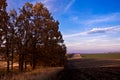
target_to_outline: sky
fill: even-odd
[[[8,4],[7,10],[16,9],[22,7],[25,2],[30,2],[34,4],[37,2],[41,2],[47,7],[54,19],[59,21],[60,25],[59,26],[59,30],[62,32],[63,38],[67,47],[67,53],[97,53],[116,52],[120,52],[120,0],[7,0]]]

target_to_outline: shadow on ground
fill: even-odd
[[[63,70],[59,73],[58,73],[57,77],[59,78],[56,80],[120,80],[120,60],[112,60],[108,59],[110,60],[106,59],[108,60],[102,59],[70,59],[72,60],[68,60],[66,63],[65,69]]]
[[[120,80],[120,67],[113,67],[115,68],[112,67],[110,68],[88,68],[74,69],[65,69],[58,74],[58,80]]]

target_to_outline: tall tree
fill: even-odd
[[[0,0],[0,30],[2,35],[1,36],[5,39],[3,40],[5,43],[6,51],[7,65],[7,70],[9,73],[9,39],[8,41],[9,37],[8,39],[9,33],[9,27],[8,26],[9,22],[9,18],[8,14],[6,10],[7,5],[6,0]]]
[[[42,47],[43,52],[41,52],[41,56],[42,54],[44,59],[42,60],[43,59],[39,59],[46,62],[44,63],[48,63],[49,66],[50,64],[51,66],[52,62],[56,64],[57,65],[59,64],[55,62],[56,60],[54,59],[55,57],[54,58],[55,54],[57,58],[58,57],[61,55],[59,54],[65,54],[63,53],[58,52],[58,55],[55,51],[56,47],[59,46],[63,45],[64,43],[62,42],[64,42],[61,34],[59,30],[59,22],[54,20],[54,19],[49,12],[46,7],[44,7],[42,3],[36,3],[36,5],[34,5],[33,10],[33,20],[35,29],[34,31],[38,45]],[[62,56],[64,57],[66,55]]]
[[[11,56],[11,68],[13,71],[13,62],[14,56],[14,52],[16,49],[16,34],[17,30],[16,27],[17,29],[16,25],[17,13],[15,10],[10,10],[9,15],[10,16],[9,23],[9,33],[10,31],[9,36],[9,42],[10,48],[9,46],[11,55],[10,58]]]
[[[30,11],[32,11],[31,7],[32,9],[32,4],[28,3],[24,3],[26,4],[20,9],[20,14],[17,19],[18,33],[17,33],[19,41],[18,45],[20,46],[18,46],[19,52],[19,68],[21,72],[23,69],[23,64],[24,64],[26,60],[24,60],[28,57],[29,53],[28,54],[29,50],[31,50],[31,45],[33,44],[30,43],[32,39],[32,34],[31,27],[32,29],[31,25],[32,27],[31,22],[32,24],[31,18],[32,12]]]
[[[10,11],[9,16],[8,15],[6,11],[6,7],[7,5],[6,0],[1,0],[0,3],[0,44],[1,46],[4,42],[5,43],[7,62],[7,71],[9,71],[9,65],[10,55],[11,53],[12,63],[12,70],[13,68],[13,58],[14,52],[17,52],[19,56],[19,70],[23,72],[24,66],[23,66],[28,60],[31,64],[33,69],[35,69],[36,65],[39,63],[43,65],[50,66],[55,66],[64,65],[65,55],[66,51],[66,47],[65,47],[61,32],[59,30],[59,22],[55,20],[54,19],[51,15],[46,7],[41,3],[37,3],[34,5],[28,2],[20,9],[20,12],[18,16],[15,10]]]
[[[24,49],[29,49],[30,52],[29,53],[31,53],[31,58],[32,58],[32,67],[33,67],[33,70],[35,68],[37,62],[36,61],[38,61],[38,59],[37,58],[38,56],[42,56],[43,55],[43,58],[45,58],[45,59],[39,59],[39,60],[43,61],[43,60],[45,60],[45,62],[52,62],[52,61],[51,61],[52,59],[51,58],[54,58],[55,55],[56,55],[56,57],[59,57],[59,55],[64,54],[59,52],[59,51],[58,54],[54,51],[57,46],[60,46],[58,49],[60,48],[61,50],[62,48],[60,48],[60,47],[62,47],[62,46],[64,43],[63,43],[63,39],[62,36],[59,30],[59,26],[58,26],[59,25],[59,22],[54,20],[53,18],[49,12],[46,7],[44,7],[44,5],[42,3],[37,3],[35,5],[33,5],[27,2],[27,3],[25,3],[25,5],[22,7],[22,9],[20,9],[20,12],[22,12],[20,13],[20,16],[19,16],[20,18],[19,18],[20,20],[18,22],[22,24],[20,25],[20,29],[24,29],[22,30],[23,31],[23,34],[24,36],[23,37],[22,43],[24,44],[22,46],[24,46]],[[41,50],[37,50],[37,46],[41,46]],[[26,52],[24,52],[24,54],[27,55],[25,54]],[[45,59],[47,59],[46,61]],[[55,60],[53,62],[55,62]],[[56,62],[55,64],[57,64]],[[41,57],[38,57],[41,58]],[[51,51],[53,51],[51,52]],[[54,55],[54,56],[53,55]],[[65,55],[64,55],[65,56]],[[24,59],[23,59],[24,60]]]

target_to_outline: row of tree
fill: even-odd
[[[3,53],[6,57],[7,65],[7,70],[9,73],[10,69],[10,61],[12,66],[11,69],[13,69],[13,63],[15,60],[18,61],[19,65],[19,71],[22,71],[28,67],[25,66],[29,63],[32,67],[32,69],[35,69],[37,65],[48,66],[60,66],[64,65],[66,51],[66,47],[63,40],[61,32],[59,30],[59,22],[55,20],[54,19],[51,15],[46,7],[41,3],[37,3],[34,5],[28,2],[20,9],[19,8],[19,13],[16,12],[16,10],[12,10],[9,12],[6,11],[6,9],[7,5],[6,0],[0,0],[0,43],[1,49],[5,50],[3,52]]]

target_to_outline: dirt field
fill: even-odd
[[[70,59],[66,62],[65,69],[58,74],[58,76],[59,80],[120,80],[120,59],[98,59],[88,58],[90,59],[86,58],[76,59],[72,58],[74,59]]]
[[[120,67],[120,59],[94,59],[90,58],[92,59],[88,58],[90,59],[86,58],[88,59],[80,58],[82,59],[72,59],[68,60],[67,65],[66,63],[67,68],[75,69],[84,68],[91,68],[104,67]]]

